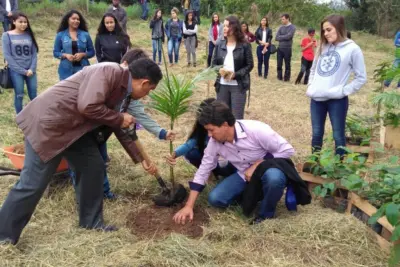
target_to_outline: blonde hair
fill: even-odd
[[[175,7],[173,7],[171,11],[172,12],[176,13],[178,16],[179,12],[179,9]]]

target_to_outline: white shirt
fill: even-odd
[[[235,48],[235,46],[227,46],[227,53],[224,62],[223,68],[226,70],[234,72],[234,64],[233,51]],[[238,84],[236,80],[228,81],[221,77],[220,82],[220,84],[225,85],[237,86]]]
[[[6,10],[7,12],[11,12],[11,7],[10,0],[6,0]]]
[[[262,32],[262,41],[265,42],[266,42],[267,34],[267,32],[265,28]]]

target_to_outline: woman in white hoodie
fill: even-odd
[[[347,96],[358,91],[366,82],[366,70],[364,62],[364,57],[360,48],[354,41],[347,39],[345,25],[344,17],[339,15],[330,15],[321,22],[321,39],[319,52],[312,66],[308,85],[307,94],[311,99],[312,140],[312,148],[314,152],[320,150],[323,144],[324,129],[327,113],[329,115],[333,130],[333,136],[335,141],[336,153],[342,156],[346,152],[340,148],[346,146],[345,133],[345,124],[349,101]],[[348,83],[351,73],[354,73],[354,79]]]

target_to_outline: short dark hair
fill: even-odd
[[[313,28],[309,28],[308,30],[308,34],[315,33],[315,29]]]
[[[288,13],[284,13],[280,16],[283,17],[287,18],[286,19],[290,20],[290,15]]]
[[[351,38],[352,34],[351,36],[351,31],[347,31],[346,35],[348,39],[352,39]]]
[[[146,79],[150,80],[151,84],[157,85],[162,78],[162,73],[160,67],[153,61],[148,58],[141,58],[136,60],[135,60],[129,64],[129,70],[131,75],[133,79]]]
[[[200,124],[204,126],[210,124],[220,127],[224,122],[227,122],[229,126],[233,126],[235,123],[235,118],[232,112],[228,106],[223,102],[221,101],[215,100],[215,101],[202,107],[201,111],[198,115],[197,119]]]
[[[149,58],[148,54],[142,49],[138,48],[134,48],[136,49],[131,49],[125,53],[121,60],[121,64],[122,63],[125,61],[129,64],[136,60],[143,58]]]

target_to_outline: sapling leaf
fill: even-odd
[[[386,206],[388,205],[384,205],[382,206],[378,209],[376,213],[371,216],[368,221],[368,224],[372,225],[376,223],[377,223],[378,219],[385,215]]]
[[[390,164],[397,164],[398,160],[399,162],[399,157],[397,156],[390,156],[389,160]]]
[[[316,186],[313,191],[316,196],[320,196],[321,194],[322,189],[321,186]]]
[[[326,188],[322,188],[320,196],[323,197],[325,197],[327,195],[328,191],[328,189]]]
[[[398,266],[398,265],[400,261],[400,244],[395,244],[392,249],[389,261],[389,267],[393,267]],[[399,228],[398,226],[397,228]]]
[[[332,194],[335,189],[335,184],[333,183],[327,183],[323,185],[323,187],[329,189]]]
[[[399,219],[399,205],[393,203],[389,203],[387,206],[385,211],[386,215],[387,218],[390,224],[395,225],[398,223]],[[400,235],[400,229],[399,231],[399,237]]]

